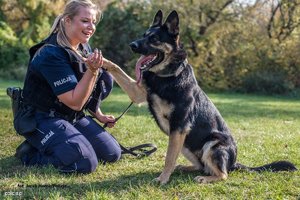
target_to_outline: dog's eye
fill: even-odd
[[[159,41],[159,37],[156,35],[151,35],[149,39],[150,42],[154,43]]]

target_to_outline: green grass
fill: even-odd
[[[167,138],[157,127],[153,119],[149,114],[146,106],[133,106],[119,122],[115,128],[108,130],[125,146],[131,146],[151,142],[158,146],[158,150],[152,156],[140,159],[127,155],[115,164],[99,165],[94,173],[86,175],[66,175],[58,173],[53,167],[37,168],[33,167],[29,168],[23,167],[19,161],[13,157],[16,148],[24,139],[15,134],[12,124],[12,115],[10,107],[10,101],[5,92],[5,88],[10,85],[21,85],[20,83],[1,81],[0,86],[0,191],[0,199],[118,199],[214,199],[300,199],[300,172],[285,172],[275,173],[269,172],[259,173],[235,172],[231,173],[228,180],[212,184],[202,185],[196,183],[192,180],[198,173],[187,174],[176,172],[172,175],[170,181],[167,185],[161,186],[151,181],[162,171],[167,144]],[[238,161],[249,166],[258,166],[276,160],[290,160],[300,168],[300,103],[299,99],[283,97],[273,97],[222,93],[215,94],[208,94],[219,109],[232,131],[238,146]],[[116,87],[112,94],[102,105],[102,111],[118,116],[125,109],[130,102],[127,96]],[[181,156],[177,163],[185,164],[189,163]],[[10,193],[8,192],[21,192],[20,196]]]

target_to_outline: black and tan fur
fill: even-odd
[[[110,70],[115,79],[119,84],[128,94],[133,101],[137,103],[148,101],[149,109],[159,127],[169,138],[169,142],[163,171],[155,180],[163,184],[167,183],[171,174],[175,169],[186,171],[198,171],[207,176],[198,176],[194,179],[200,183],[208,183],[226,179],[230,171],[238,169],[243,169],[257,171],[268,170],[279,171],[283,170],[292,171],[297,169],[292,163],[285,161],[280,161],[259,167],[252,168],[236,163],[237,153],[236,145],[230,131],[220,113],[208,97],[202,90],[197,83],[191,65],[189,65],[186,59],[186,52],[179,44],[179,19],[176,11],[171,12],[164,23],[162,23],[162,12],[158,11],[154,18],[153,24],[146,32],[142,38],[135,41],[130,44],[132,50],[137,53],[147,56],[152,54],[156,56],[154,60],[141,66],[142,80],[139,84],[128,76],[119,68]],[[193,164],[190,166],[176,166],[176,161],[180,152]]]

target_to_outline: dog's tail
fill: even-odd
[[[239,170],[253,171],[257,172],[268,171],[276,172],[281,171],[295,171],[297,170],[296,166],[292,163],[288,161],[275,161],[277,162],[272,162],[272,163],[257,167],[248,167],[244,165],[239,163],[235,163],[231,168],[230,171]]]

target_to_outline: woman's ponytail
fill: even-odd
[[[57,32],[59,28],[59,25],[63,17],[63,14],[61,14],[57,16],[54,21],[50,30],[49,36],[50,35]]]

